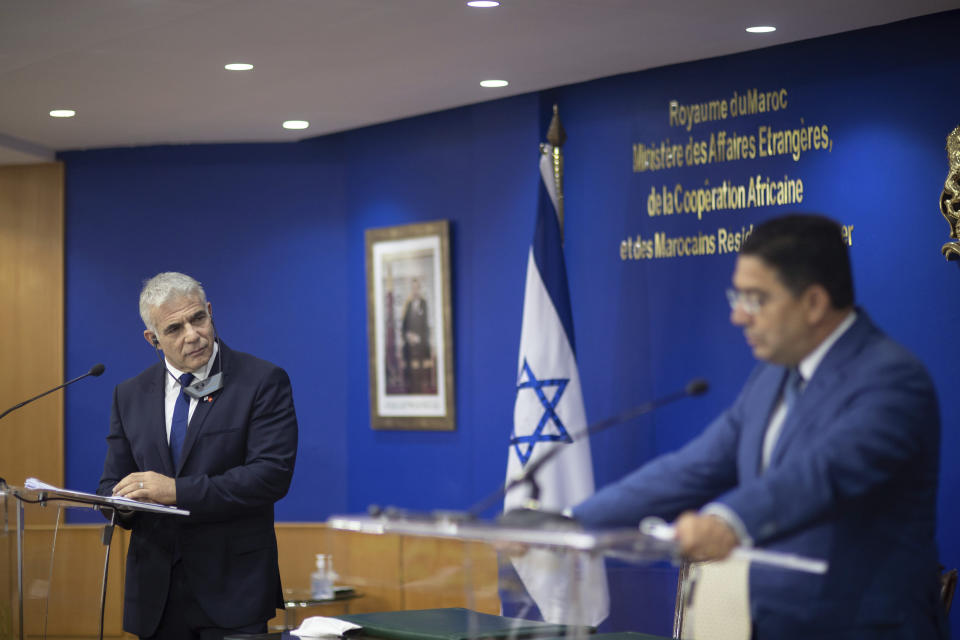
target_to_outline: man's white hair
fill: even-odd
[[[156,330],[151,314],[153,309],[162,305],[171,299],[177,297],[197,297],[205,307],[207,302],[204,290],[200,283],[188,275],[177,272],[163,272],[151,278],[145,282],[140,294],[139,307],[141,318],[146,328],[156,334]]]

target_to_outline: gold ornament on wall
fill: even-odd
[[[949,163],[949,172],[940,199],[940,211],[950,225],[950,236],[953,240],[946,242],[940,250],[947,260],[960,260],[960,206],[960,127],[956,127],[946,138],[946,147]]]

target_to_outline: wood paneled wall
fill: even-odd
[[[337,583],[354,586],[362,598],[292,611],[292,617],[297,623],[305,616],[448,607],[463,607],[494,614],[500,610],[497,594],[497,561],[495,552],[485,545],[461,543],[453,540],[365,534],[331,530],[319,523],[281,523],[276,526],[282,581],[287,592],[308,591],[316,553],[330,553],[339,576]],[[28,637],[40,638],[44,622],[44,595],[50,593],[46,632],[49,640],[96,638],[99,624],[99,599],[104,553],[100,540],[101,525],[62,525],[57,536],[53,577],[49,573],[53,525],[26,525],[25,588],[27,595],[25,610]],[[111,552],[105,621],[105,636],[114,639],[134,637],[121,631],[124,566],[130,533],[116,528]],[[0,559],[0,571],[5,578],[0,613],[8,601],[15,606],[15,529],[0,532],[3,553]],[[39,507],[28,507],[27,522],[36,521]],[[270,625],[284,624],[285,613],[280,611]],[[0,640],[6,639],[0,625]]]
[[[403,579],[404,609],[422,609],[446,607],[464,607],[483,612],[495,614],[499,613],[500,603],[497,591],[497,556],[489,545],[445,539],[404,537],[402,541],[401,568]]]
[[[0,167],[0,412],[64,381],[64,183],[62,163]],[[63,394],[59,391],[9,415],[0,422],[0,475],[13,485],[21,485],[27,476],[35,476],[61,487],[64,476],[63,425],[64,419]]]
[[[47,637],[96,636],[99,623],[100,587],[106,548],[100,544],[102,527],[94,525],[79,525],[61,529],[57,536],[52,577],[49,572],[51,543],[53,539],[53,526],[26,529],[26,549],[25,566],[38,569],[25,574],[25,591],[28,596],[25,603],[26,634],[42,638],[45,625]],[[121,636],[123,576],[123,564],[126,553],[127,536],[117,535],[111,550],[103,635],[113,637]],[[48,593],[50,597],[45,603],[42,597]]]
[[[101,581],[106,548],[101,543],[102,525],[61,525],[54,539],[55,527],[51,524],[35,524],[24,527],[24,610],[25,630],[27,638],[43,638],[45,629],[48,640],[63,638],[96,638],[99,627]],[[16,551],[15,502],[10,498],[6,515],[0,512],[0,520],[6,518],[10,526],[0,527],[0,573],[3,579],[0,604],[0,639],[15,638],[19,628]],[[117,528],[111,548],[104,625],[104,637],[119,638],[124,636],[121,627],[124,562],[129,539],[128,533]],[[48,519],[56,520],[57,506],[28,505],[25,510],[26,522]],[[51,518],[41,517],[40,511],[50,511]]]
[[[276,526],[279,547],[281,576],[285,590],[308,591],[316,553],[331,553],[339,583],[355,587],[364,597],[339,604],[304,609],[296,613],[297,621],[304,616],[447,607],[465,607],[488,613],[498,613],[500,604],[497,593],[497,555],[488,545],[466,544],[453,540],[392,535],[374,535],[332,530],[321,524],[281,524]],[[281,624],[279,617],[270,624]]]

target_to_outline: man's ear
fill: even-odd
[[[145,330],[143,334],[145,339],[152,347],[157,348],[159,347],[159,343],[156,336],[153,332],[149,330]]]
[[[831,301],[830,296],[826,289],[820,284],[812,284],[806,290],[803,295],[804,305],[804,311],[810,324],[817,324],[822,321],[829,311],[831,307]]]

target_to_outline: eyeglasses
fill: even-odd
[[[744,291],[728,288],[726,294],[728,302],[732,311],[734,311],[739,307],[741,310],[750,315],[756,315],[760,311],[767,301],[768,297],[767,293],[753,290],[748,290]]]

